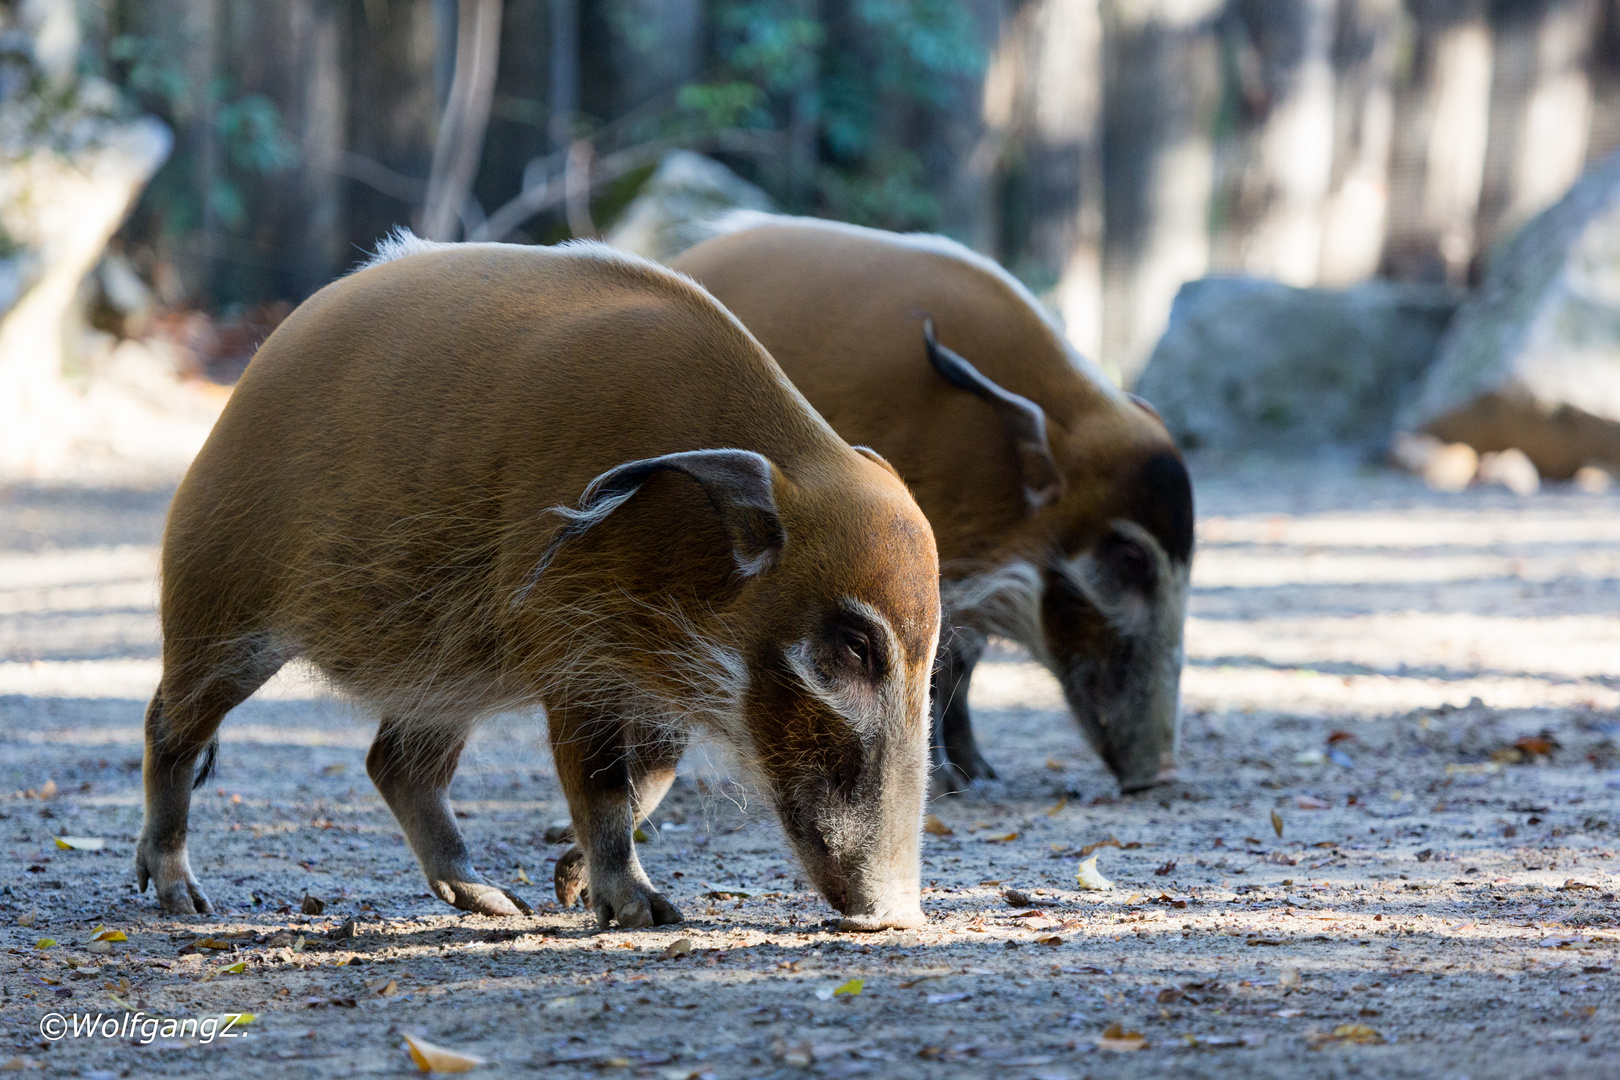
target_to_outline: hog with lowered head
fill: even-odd
[[[1001,267],[942,237],[888,233],[827,222],[742,213],[720,222],[720,234],[678,256],[671,265],[695,277],[748,326],[810,401],[844,438],[873,446],[896,466],[930,519],[939,544],[947,625],[935,685],[935,751],[946,788],[995,775],[975,744],[967,704],[968,681],[989,634],[1022,642],[1056,676],[1084,734],[1127,791],[1148,787],[1173,775],[1179,716],[1179,682],[1193,530],[1191,482],[1175,444],[1151,407],[1119,390],[1074,351],[1028,291]]]
[[[146,818],[136,868],[169,913],[211,910],[187,860],[189,790],[208,773],[221,719],[289,660],[301,656],[381,718],[366,764],[439,897],[466,911],[514,915],[527,905],[476,871],[445,794],[471,728],[494,712],[543,707],[599,924],[638,927],[681,919],[641,869],[631,836],[668,790],[689,732],[700,728],[727,748],[775,808],[810,877],[854,930],[919,923],[919,835],[927,772],[928,689],[939,627],[938,563],[930,526],[894,472],[872,451],[850,447],[814,412],[756,340],[700,287],[668,270],[600,246],[430,245],[405,235],[387,243],[373,264],[323,289],[294,312],[261,347],[173,501],[162,551],[163,678],[146,716]]]

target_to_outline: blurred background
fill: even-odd
[[[401,224],[433,238],[544,243],[595,235],[657,257],[679,249],[683,224],[730,205],[771,207],[893,229],[941,231],[1002,262],[1063,319],[1072,343],[1120,383],[1150,392],[1189,447],[1296,451],[1325,445],[1376,457],[1406,428],[1439,438],[1395,449],[1422,472],[1449,443],[1488,453],[1521,448],[1546,476],[1611,465],[1620,389],[1594,405],[1532,387],[1542,418],[1576,407],[1580,445],[1538,450],[1535,433],[1501,430],[1512,394],[1446,427],[1469,392],[1429,372],[1500,248],[1620,144],[1620,1],[1588,0],[0,0],[0,392],[14,404],[0,457],[11,474],[45,476],[137,452],[182,463],[226,387],[279,319]],[[194,413],[141,426],[166,371],[194,384]],[[123,396],[85,414],[86,382],[100,375]],[[1620,342],[1620,318],[1608,314],[1582,333]],[[1335,393],[1345,406],[1324,421],[1310,403]]]

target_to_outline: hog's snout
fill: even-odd
[[[800,827],[788,826],[789,835],[809,876],[827,901],[843,916],[839,927],[849,932],[915,928],[925,923],[920,904],[920,814],[906,812],[903,808],[891,805],[880,807],[866,806],[866,814],[852,808],[811,817]]]

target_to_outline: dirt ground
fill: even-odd
[[[489,1059],[484,1075],[940,1077],[1592,1077],[1620,1075],[1616,956],[1620,951],[1620,497],[1554,487],[1524,500],[1498,490],[1439,496],[1394,473],[1208,464],[1199,467],[1199,550],[1188,642],[1182,781],[1123,799],[1062,711],[1052,679],[1010,651],[993,656],[972,687],[983,745],[1004,778],[984,791],[929,807],[949,833],[924,837],[925,930],[862,936],[827,929],[831,909],[804,883],[768,811],[697,753],[641,848],[649,873],[688,916],[679,928],[598,934],[584,913],[546,905],[557,847],[544,833],[565,811],[533,718],[489,724],[466,755],[452,794],[482,867],[537,903],[533,918],[464,917],[433,898],[362,766],[371,723],[297,673],[285,674],[226,721],[219,772],[194,803],[191,857],[219,914],[169,919],[133,888],[132,850],[140,825],[140,717],[158,673],[152,574],[166,491],[17,487],[0,500],[0,1068],[69,1076],[339,1076],[411,1073],[404,1033]],[[48,1012],[122,1018],[126,1009],[171,1019],[253,1013],[227,1037],[124,1033],[46,1041],[39,1028]],[[1078,892],[1076,867],[1088,847],[1115,889]],[[100,838],[104,850],[62,850],[59,836]],[[127,942],[87,944],[100,927],[124,932]],[[322,914],[300,913],[305,894],[325,901]]]

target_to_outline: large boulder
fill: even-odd
[[[667,261],[710,234],[710,223],[733,210],[769,211],[775,208],[767,194],[713,159],[688,151],[675,151],[667,155],[604,239],[608,244],[660,261]]]
[[[1620,463],[1620,153],[1597,165],[1559,202],[1535,218],[1491,258],[1481,288],[1463,304],[1413,405],[1400,417],[1404,428],[1427,431],[1449,442],[1466,442],[1481,451],[1523,450],[1544,477],[1569,478],[1586,464],[1614,467]]]
[[[1184,448],[1294,456],[1324,453],[1365,458],[1381,455],[1389,442],[1398,408],[1436,356],[1438,343],[1461,298],[1460,291],[1442,286],[1375,281],[1345,290],[1306,289],[1250,278],[1216,277],[1186,283],[1175,300],[1167,328],[1134,389],[1157,408]]]

